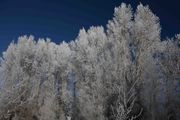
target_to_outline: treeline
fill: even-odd
[[[82,29],[75,40],[68,43],[64,42],[57,44],[53,43],[50,39],[43,39],[35,40],[33,36],[28,36],[19,37],[17,43],[12,42],[4,53],[1,59],[0,74],[0,120],[179,120],[180,118],[180,35],[176,35],[174,38],[161,39],[160,34],[161,30],[158,17],[154,15],[148,6],[139,5],[134,13],[131,6],[122,3],[120,7],[115,8],[114,17],[108,22],[106,31],[102,26],[98,27],[92,27],[88,30]]]

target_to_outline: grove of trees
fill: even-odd
[[[118,7],[114,9],[114,17],[107,23],[107,29],[101,26],[96,27],[92,26],[89,30],[81,29],[77,38],[69,43],[63,42],[59,44],[55,44],[49,39],[41,39],[35,40],[33,36],[25,36],[19,37],[17,42],[13,42],[9,45],[7,50],[2,54],[0,65],[0,120],[180,120],[180,35],[176,35],[173,38],[161,39],[161,29],[158,17],[150,10],[148,6],[138,5],[134,13],[130,5],[123,3]]]

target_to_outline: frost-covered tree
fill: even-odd
[[[78,37],[72,45],[72,50],[75,51],[74,65],[75,69],[75,74],[77,82],[76,84],[76,88],[78,96],[78,103],[77,105],[84,119],[91,120],[91,119],[98,120],[103,120],[104,118],[104,108],[103,103],[104,105],[103,86],[103,82],[104,80],[102,79],[103,75],[103,71],[102,71],[101,67],[103,64],[104,58],[103,53],[105,44],[107,40],[103,27],[92,27],[86,32],[83,28],[80,32]]]
[[[54,89],[54,75],[53,75],[55,63],[56,62],[55,59],[56,55],[54,54],[56,51],[56,44],[55,44],[51,42],[47,39],[48,40],[39,39],[36,45],[35,57],[34,64],[35,71],[34,75],[35,77],[33,82],[34,82],[33,92],[34,102],[38,108],[39,115],[38,119],[48,120],[49,119],[55,119],[54,106],[55,98]]]
[[[29,103],[26,103],[30,97],[32,87],[31,80],[31,76],[33,76],[34,69],[33,71],[32,65],[34,61],[35,44],[34,38],[32,36],[28,37],[24,36],[25,37],[20,37],[18,41],[18,43],[19,44],[11,43],[7,50],[3,55],[3,60],[1,64],[2,66],[3,72],[2,70],[3,81],[1,97],[1,119],[16,116],[17,111],[20,111],[19,114],[24,111],[19,109],[24,109],[27,105]],[[31,112],[32,111],[27,111],[26,115],[27,114],[34,114],[29,112]]]
[[[110,64],[111,70],[107,72],[109,72],[108,76],[112,76],[111,77],[108,82],[109,82],[110,89],[108,91],[113,93],[110,93],[110,103],[108,103],[110,108],[112,108],[113,115],[112,112],[108,115],[110,119],[121,119],[123,120],[128,119],[130,113],[134,103],[135,95],[134,90],[133,90],[135,86],[132,85],[134,85],[136,81],[132,81],[134,80],[130,77],[131,72],[129,68],[131,64],[132,60],[131,59],[130,49],[129,45],[132,38],[131,33],[133,25],[132,16],[133,18],[131,6],[126,4],[122,3],[120,7],[116,8],[115,9],[114,16],[113,20],[109,21],[108,26],[107,24],[108,29],[108,31],[107,29],[109,44],[108,42],[109,49],[111,56],[110,62],[107,64]],[[118,97],[114,97],[112,100],[112,96],[116,96]]]
[[[164,119],[168,119],[166,120],[173,119],[179,119],[180,115],[180,110],[178,107],[180,103],[180,101],[179,103],[180,98],[179,94],[180,90],[179,84],[180,80],[179,75],[180,77],[180,49],[179,47],[180,43],[180,39],[179,35],[176,35],[175,38],[168,39],[162,42],[164,47],[163,53],[161,56],[160,63],[162,71],[164,75],[164,86],[165,102],[164,106],[165,110],[165,114]]]
[[[114,77],[111,79],[111,83],[118,85],[123,86],[124,90],[122,89],[125,93],[127,98],[129,97],[127,94],[133,85],[133,92],[131,93],[135,98],[135,103],[131,101],[134,107],[138,110],[131,113],[138,115],[138,111],[141,112],[143,108],[142,107],[143,105],[142,100],[144,94],[142,89],[146,89],[147,85],[151,83],[152,87],[147,91],[151,92],[150,89],[157,85],[158,76],[155,72],[153,76],[157,78],[147,79],[153,74],[149,70],[156,71],[156,64],[153,58],[153,54],[157,51],[157,48],[160,42],[160,28],[158,18],[151,11],[148,7],[141,4],[137,7],[136,13],[134,15],[134,21],[132,12],[131,7],[124,4],[123,3],[120,7],[115,9],[114,17],[112,21],[109,21],[108,28],[108,35],[110,43],[111,48],[110,49],[112,57],[112,63],[109,64],[113,65],[114,72],[113,73]],[[153,110],[148,111],[155,118],[155,102],[156,104],[155,98],[157,92],[155,88],[151,96],[150,103],[151,107],[154,106]],[[149,65],[149,69],[148,66],[146,66]],[[129,104],[131,103],[126,103]],[[148,100],[149,103],[149,99]]]
[[[56,97],[58,104],[59,108],[57,112],[57,119],[66,119],[63,117],[71,116],[72,114],[70,108],[69,109],[70,105],[68,104],[72,104],[72,98],[68,90],[67,91],[67,86],[68,76],[70,73],[72,68],[71,65],[71,51],[69,46],[70,45],[65,42],[63,42],[59,45],[58,45],[56,50],[54,54],[56,54],[55,62],[54,71],[55,87],[55,91]],[[65,115],[62,115],[63,114]]]
[[[122,82],[124,78],[128,67],[131,63],[131,58],[130,54],[129,43],[131,39],[131,31],[133,23],[132,22],[132,14],[131,7],[123,3],[120,7],[116,8],[115,9],[114,17],[113,20],[109,21],[108,26],[107,24],[108,30],[107,28],[108,38],[108,44],[109,54],[111,54],[111,60],[109,64],[111,64],[112,70],[117,73],[115,74],[114,75],[112,79],[111,77],[112,82],[116,84],[120,83]],[[124,77],[121,79],[122,75]],[[114,82],[113,80],[114,79]]]
[[[9,46],[8,50],[4,54],[2,63],[3,85],[1,97],[2,97],[1,102],[1,112],[2,117],[12,117],[16,120],[23,119],[41,119],[45,120],[54,119],[60,114],[63,114],[63,109],[60,113],[59,107],[55,107],[59,104],[56,99],[56,87],[55,83],[56,79],[55,80],[56,75],[55,74],[58,62],[60,60],[57,52],[61,47],[53,43],[49,40],[39,39],[37,43],[32,36],[29,37],[25,36],[19,38],[17,44],[13,43]],[[59,111],[57,113],[54,111]],[[62,100],[62,94],[61,97]],[[61,118],[62,120],[62,115]]]
[[[149,108],[147,104],[146,105],[148,114],[150,114],[150,119],[155,120],[156,118],[156,107],[157,109],[156,102],[156,98],[158,78],[155,65],[156,64],[154,59],[152,58],[154,53],[157,51],[159,43],[160,43],[160,31],[159,18],[152,13],[148,6],[143,6],[141,3],[137,8],[134,19],[134,39],[132,40],[132,44],[134,55],[134,69],[135,71],[134,78],[139,81],[136,90],[138,93],[138,99],[142,104],[142,99],[149,97],[149,99],[145,100],[145,102],[150,104]],[[144,94],[142,98],[141,99],[141,94]],[[145,94],[142,92],[147,92]],[[150,76],[154,75],[153,76],[153,77]],[[153,73],[151,72],[154,71]]]

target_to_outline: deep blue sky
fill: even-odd
[[[108,20],[112,18],[113,14],[114,7],[119,6],[122,2],[129,3],[135,8],[140,2],[144,4],[149,4],[150,7],[155,14],[160,17],[160,20],[162,28],[162,37],[168,36],[172,36],[176,33],[180,33],[180,4],[179,0],[0,0],[0,52],[4,51],[12,40],[17,40],[18,36],[27,34],[28,35],[32,34],[37,38],[41,37],[45,38],[47,37],[51,38],[54,42],[58,43],[63,40],[68,41],[75,39],[78,33],[79,29],[83,27],[87,29],[93,25],[95,26],[100,25],[106,26]]]

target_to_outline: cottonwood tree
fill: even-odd
[[[134,88],[135,88],[134,93],[130,93],[132,94],[136,94],[135,98],[139,105],[137,106],[141,107],[142,99],[141,97],[143,85],[147,85],[148,81],[145,81],[147,76],[152,76],[149,72],[150,68],[151,67],[147,68],[147,63],[149,62],[153,63],[150,65],[155,65],[153,58],[153,54],[156,50],[157,45],[160,43],[160,30],[158,18],[149,10],[148,6],[143,6],[141,3],[137,8],[137,10],[134,16],[134,22],[132,19],[132,14],[131,7],[124,4],[122,4],[121,7],[115,9],[115,12],[113,20],[109,22],[108,27],[108,36],[110,41],[114,41],[112,43],[112,56],[112,60],[114,60],[111,64],[115,63],[113,67],[117,73],[116,73],[114,78],[115,81],[119,81],[119,84],[123,86],[126,93],[127,94],[130,89],[135,84]],[[154,106],[151,111],[152,115],[152,117],[155,117],[155,106],[156,100],[155,102],[156,96],[155,95],[157,91],[153,91],[152,99],[149,101],[151,101],[151,105]],[[152,79],[149,81],[153,84],[152,87],[157,84],[156,81],[157,79]],[[141,108],[137,111],[141,112],[142,108]],[[158,79],[158,74],[153,76],[157,76]],[[133,105],[136,106],[138,105]]]
[[[141,97],[141,93],[142,95],[145,89],[149,93],[143,94],[147,96],[145,97],[144,95],[145,98],[149,96],[150,98],[146,101],[144,102],[150,103],[150,106],[147,108],[150,119],[155,120],[156,118],[156,97],[157,89],[156,91],[158,81],[158,77],[157,72],[153,72],[153,73],[151,71],[156,71],[155,62],[156,61],[152,58],[154,53],[157,51],[159,43],[160,43],[160,31],[159,18],[152,13],[148,6],[143,6],[141,3],[137,8],[134,18],[134,38],[132,41],[133,50],[134,54],[134,68],[135,74],[133,75],[135,80],[139,80],[136,90],[138,94],[137,99],[137,100],[141,102],[141,105],[143,102]],[[149,76],[151,78],[148,80]],[[153,68],[150,66],[154,66]],[[149,105],[145,105],[146,107]],[[153,74],[153,78],[152,75],[152,73]]]
[[[103,76],[103,70],[102,72],[101,67],[103,64],[103,60],[104,56],[103,55],[103,51],[105,44],[107,40],[103,27],[92,27],[86,32],[83,28],[80,32],[78,37],[72,45],[71,45],[76,57],[74,58],[75,74],[77,82],[76,84],[76,88],[78,96],[78,106],[80,111],[84,118],[85,119],[90,120],[92,119],[97,120],[101,120],[105,119],[104,116],[104,108],[103,103],[104,105],[103,86],[103,82],[104,82],[102,78]]]
[[[109,43],[110,48],[109,48],[111,56],[110,64],[112,68],[111,69],[113,70],[110,70],[108,75],[112,77],[107,81],[109,82],[111,87],[108,91],[111,91],[110,96],[110,102],[112,102],[109,107],[113,109],[112,110],[113,114],[109,113],[111,115],[107,115],[112,119],[123,119],[121,120],[130,119],[134,119],[135,115],[134,115],[133,116],[132,111],[136,97],[135,86],[136,85],[138,81],[132,77],[133,73],[131,66],[133,61],[132,58],[130,45],[133,38],[132,33],[133,35],[133,31],[132,31],[134,23],[132,19],[133,15],[131,6],[123,3],[120,7],[116,8],[115,9],[114,16],[113,20],[109,21],[107,31]],[[140,113],[141,115],[141,111],[137,111],[140,112],[136,114],[138,117]],[[108,111],[110,111],[109,108]]]
[[[33,100],[36,100],[33,102],[37,104],[36,105],[38,109],[39,114],[38,119],[48,120],[49,119],[55,119],[55,108],[54,110],[55,104],[55,97],[54,78],[53,71],[54,73],[55,59],[56,55],[55,54],[57,46],[48,39],[47,40],[41,39],[39,39],[36,45],[35,58],[34,64],[35,72],[34,74],[35,78],[33,82],[34,87],[32,92],[33,94]]]
[[[68,90],[67,91],[67,86],[68,76],[70,73],[72,68],[71,65],[71,54],[72,54],[69,46],[70,45],[65,42],[62,42],[61,44],[57,46],[57,48],[55,52],[56,56],[55,61],[56,59],[54,72],[55,84],[55,88],[56,98],[58,101],[59,107],[59,111],[57,111],[57,118],[60,119],[66,119],[65,116],[68,117],[66,116],[72,117],[72,113],[71,109],[74,109],[70,107],[73,103],[73,99],[70,94]],[[63,114],[65,115],[62,115]]]
[[[15,119],[55,119],[55,113],[54,115],[55,107],[55,96],[54,79],[55,59],[55,54],[57,46],[49,40],[45,40],[41,39],[36,43],[32,36],[28,37],[24,36],[25,37],[20,37],[17,44],[12,43],[9,47],[6,53],[4,53],[2,65],[3,71],[3,86],[4,88],[1,96],[5,99],[2,99],[1,109],[4,113],[2,117],[12,117]]]
[[[161,68],[164,75],[164,85],[165,89],[164,90],[165,98],[165,102],[164,106],[165,110],[165,114],[164,119],[168,120],[173,119],[179,119],[180,109],[176,106],[179,106],[180,103],[179,102],[180,99],[179,94],[179,89],[180,89],[179,85],[180,67],[180,49],[179,47],[180,43],[180,39],[179,35],[176,35],[175,38],[168,39],[164,41],[163,42],[164,50],[162,55],[160,61]]]
[[[20,37],[18,41],[18,44],[11,43],[7,50],[3,55],[2,67],[3,71],[3,85],[1,96],[2,97],[1,102],[1,119],[6,119],[9,117],[11,118],[17,114],[23,114],[21,110],[19,109],[23,109],[27,106],[23,106],[23,104],[27,105],[28,103],[27,102],[30,97],[32,85],[31,82],[31,77],[33,74],[33,70],[32,66],[34,59],[35,43],[36,42],[32,40],[34,39],[31,35],[28,39],[28,37],[24,36],[25,37]],[[29,114],[33,114],[32,111],[27,111],[25,115]],[[17,112],[20,111],[19,113]]]
[[[112,65],[112,69],[116,72],[113,77],[111,82],[112,82],[116,84],[120,83],[123,81],[123,77],[121,81],[121,76],[123,75],[130,64],[131,61],[130,60],[131,58],[129,48],[129,43],[131,38],[130,31],[132,27],[132,14],[131,7],[129,6],[125,6],[127,5],[123,3],[120,7],[116,8],[115,9],[114,17],[113,20],[109,21],[108,26],[107,24],[108,30],[107,28],[108,38],[108,45],[110,52],[112,61],[111,59],[111,62],[113,63],[108,63]],[[114,78],[114,82],[113,81]]]

